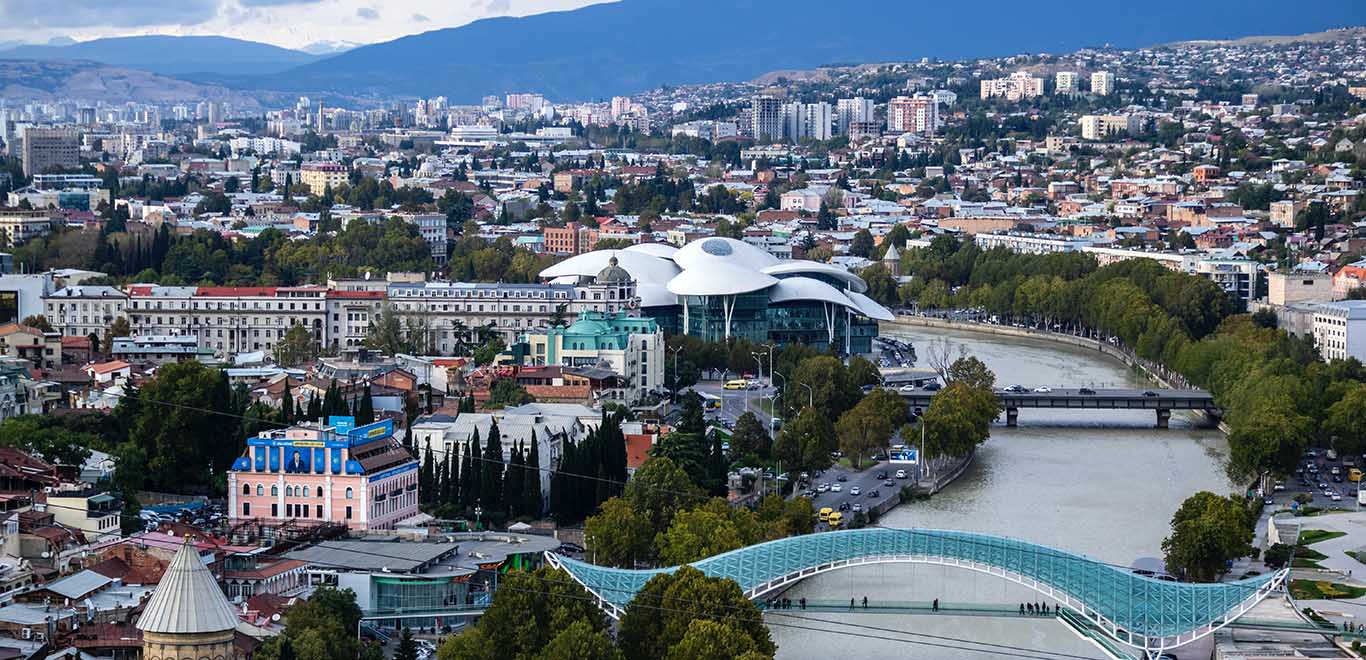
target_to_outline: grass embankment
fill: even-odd
[[[1292,595],[1296,600],[1338,600],[1359,598],[1366,595],[1366,588],[1325,581],[1303,580],[1291,580],[1289,587]]]

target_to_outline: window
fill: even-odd
[[[264,494],[262,485],[258,484],[256,488],[256,494],[257,496],[261,496]]]
[[[271,517],[278,517],[278,504],[272,502],[271,507]]]
[[[272,497],[276,497],[280,494],[279,493],[278,485],[272,485],[271,490],[271,495]]]
[[[320,485],[316,489],[316,496],[320,498],[323,497],[323,489]]]
[[[249,484],[244,484],[243,487],[243,495],[250,495],[251,493],[251,489]]]
[[[351,506],[345,506],[345,518],[348,520],[352,519],[353,516],[352,511],[353,511]]]
[[[250,516],[250,502],[243,502],[243,516]]]
[[[345,498],[349,500],[353,498],[353,489],[349,486],[345,491]]]
[[[316,517],[320,519],[323,518],[323,505],[316,505],[315,508]]]

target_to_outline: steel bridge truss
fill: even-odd
[[[1237,619],[1283,585],[1287,570],[1235,582],[1207,584],[1178,583],[1154,579],[1096,560],[1049,547],[1003,537],[943,530],[871,528],[797,536],[739,549],[690,564],[708,575],[736,580],[748,598],[757,599],[815,575],[856,566],[895,563],[925,564],[959,568],[997,577],[1026,587],[1060,603],[1087,620],[1108,638],[1152,658],[1207,636]],[[567,572],[591,593],[608,616],[619,620],[629,602],[651,577],[677,569],[631,570],[600,567],[547,552],[548,563]]]

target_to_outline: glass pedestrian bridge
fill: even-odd
[[[894,563],[918,563],[956,567],[992,575],[1028,587],[1086,619],[1103,635],[1152,657],[1210,634],[1237,619],[1281,586],[1287,576],[1285,570],[1235,582],[1200,584],[1158,580],[1084,556],[1015,539],[957,531],[917,529],[868,528],[796,536],[734,550],[690,564],[710,576],[729,578],[738,583],[748,598],[755,600],[817,574],[860,565]],[[629,602],[651,577],[677,569],[628,570],[597,566],[548,552],[547,563],[564,570],[589,591],[608,615],[619,619]]]

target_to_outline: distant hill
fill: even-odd
[[[4,59],[6,54],[0,53],[0,98],[56,101],[73,99],[119,103],[131,100],[140,102],[165,103],[198,100],[214,100],[230,102],[235,108],[251,109],[261,107],[255,97],[220,86],[203,85],[143,71],[113,67],[90,61],[48,61]]]
[[[318,56],[261,43],[217,36],[181,36],[151,35],[99,39],[67,45],[25,45],[0,52],[0,58],[51,61],[89,60],[116,67],[141,70],[164,75],[180,75],[198,73],[226,75],[253,75],[272,74],[317,60]]]
[[[1315,32],[1339,26],[1366,24],[1366,2],[1355,0],[1203,0],[1151,0],[1123,3],[1079,4],[1072,0],[979,0],[970,3],[899,0],[852,5],[813,0],[626,0],[572,10],[517,18],[495,18],[365,46],[280,73],[235,82],[263,89],[386,95],[445,95],[458,102],[475,102],[481,95],[517,91],[540,91],[557,100],[601,98],[673,84],[745,80],[779,69],[807,69],[834,62],[904,61],[926,57],[953,59],[1002,56],[1025,52],[1066,52],[1089,46],[1137,47],[1198,39],[1234,39],[1251,35]]]

